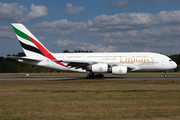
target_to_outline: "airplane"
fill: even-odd
[[[128,71],[129,72],[136,71],[163,71],[165,72],[164,77],[165,77],[169,76],[165,73],[177,67],[177,64],[168,57],[162,54],[149,52],[127,52],[95,53],[53,53],[48,50],[23,24],[17,23],[13,23],[11,24],[18,39],[26,56],[25,57],[7,56],[7,58],[15,59],[20,62],[32,65],[39,66],[52,69],[63,71],[70,71],[75,72],[88,73],[87,78],[100,78],[104,77],[103,73],[110,73],[118,75],[126,75]]]

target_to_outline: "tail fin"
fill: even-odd
[[[16,23],[12,23],[12,26],[20,43],[21,43],[21,45],[27,57],[31,57],[31,56],[35,57],[44,56],[49,59],[53,61],[56,60],[57,60],[38,40],[23,24]],[[55,63],[56,63],[64,67],[65,67],[69,68],[68,67],[60,62],[55,61]]]
[[[34,56],[43,56],[47,57],[51,59],[53,57],[50,52],[46,49],[34,35],[22,24],[18,23],[12,23],[12,26],[21,45],[27,57]]]

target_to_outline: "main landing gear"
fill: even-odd
[[[103,78],[104,76],[104,75],[100,73],[98,74],[93,75],[95,74],[93,73],[91,73],[87,75],[87,78]]]

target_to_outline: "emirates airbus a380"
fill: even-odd
[[[13,23],[12,26],[19,41],[26,55],[25,57],[20,57],[8,56],[8,58],[16,59],[20,62],[52,69],[64,71],[71,71],[75,72],[90,73],[86,76],[89,78],[98,77],[104,77],[103,73],[110,73],[120,75],[125,75],[128,73],[126,72],[135,71],[163,71],[165,72],[164,77],[168,77],[167,76],[166,72],[177,67],[177,64],[168,57],[164,55],[156,53],[146,52],[124,52],[102,53],[52,53],[46,49],[34,35],[22,24],[17,23]]]

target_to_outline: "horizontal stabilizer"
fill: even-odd
[[[18,60],[24,60],[35,61],[39,62],[43,60],[34,59],[25,57],[10,56],[5,57],[8,58]]]

